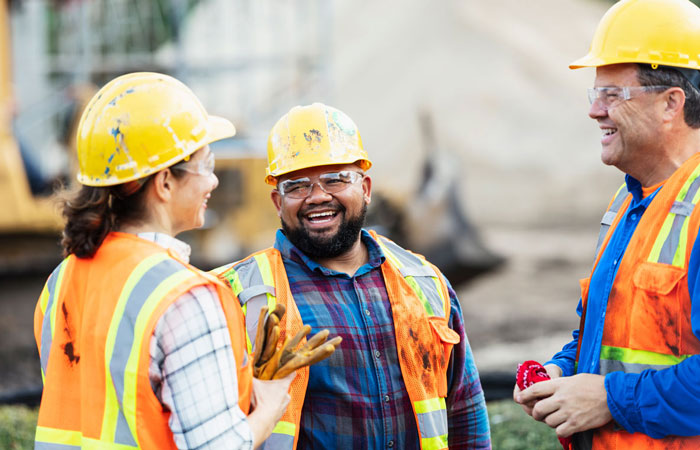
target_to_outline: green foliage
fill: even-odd
[[[561,446],[554,431],[545,424],[534,420],[523,411],[521,407],[511,400],[504,400],[487,403],[491,430],[492,448],[500,450],[527,450],[531,449],[546,450],[561,450]]]
[[[22,406],[0,406],[0,448],[9,450],[32,449],[34,446],[34,438],[38,413],[37,407],[33,409]]]
[[[503,400],[488,403],[488,409],[491,428],[492,448],[500,450],[561,450],[560,445],[553,430],[544,424],[535,421],[524,413],[519,405],[510,400]],[[38,413],[38,409],[32,409],[22,406],[0,406],[0,449],[16,450],[33,448],[33,442]]]

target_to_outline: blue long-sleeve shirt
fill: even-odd
[[[390,304],[381,270],[385,257],[381,249],[368,232],[363,229],[361,237],[368,250],[370,260],[358,269],[352,276],[323,267],[311,260],[294,246],[280,230],[277,234],[275,246],[281,253],[292,292],[303,322],[312,327],[312,334],[327,327],[331,336],[340,335],[344,341],[331,357],[310,367],[309,379],[301,419],[298,449],[419,448],[419,438],[411,404],[401,373],[394,328],[402,325],[394,323]],[[449,287],[451,309],[448,325],[462,337],[460,343],[454,346],[447,374],[448,389],[447,404],[449,445],[451,449],[490,449],[490,435],[486,408],[479,378],[465,331],[460,305],[454,291]]]
[[[650,369],[638,374],[618,372],[608,373],[605,378],[608,405],[614,420],[629,432],[641,432],[655,438],[661,438],[667,435],[691,436],[700,435],[700,355],[695,355],[672,367],[657,371]],[[600,374],[599,359],[608,298],[621,260],[640,219],[659,191],[660,187],[645,197],[640,182],[628,175],[625,179],[627,187],[633,198],[629,207],[615,229],[591,278],[588,297],[586,316],[577,372]],[[694,334],[700,338],[700,239],[696,239],[693,247],[688,268],[687,282],[691,300],[691,323]],[[575,330],[571,341],[548,362],[558,365],[565,376],[573,375],[579,331]],[[578,316],[582,315],[582,304],[580,300],[576,309]]]

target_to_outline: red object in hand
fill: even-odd
[[[551,379],[546,370],[538,361],[528,360],[518,365],[516,377],[516,382],[520,390],[524,390],[538,382]],[[572,450],[572,440],[570,436],[565,438],[558,438],[564,450]]]

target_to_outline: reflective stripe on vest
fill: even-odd
[[[618,212],[628,194],[628,191],[624,183],[617,191],[608,211],[604,215],[601,220],[601,225],[595,252],[595,255],[598,255],[606,235]]]
[[[626,373],[640,373],[644,370],[649,369],[660,370],[670,367],[679,363],[693,355],[683,355],[679,357],[671,355],[642,350],[637,350],[601,345],[600,368],[601,375],[616,371],[622,371]]]
[[[380,236],[377,240],[384,253],[387,258],[394,266],[398,268],[405,280],[420,299],[428,316],[438,316],[445,317],[449,312],[449,299],[446,299],[440,285],[438,274],[427,264],[425,260],[414,254],[413,254],[390,241]]]
[[[41,310],[44,316],[42,326],[42,337],[40,357],[42,381],[44,381],[50,351],[54,334],[54,330],[56,315],[56,299],[61,288],[64,273],[70,259],[75,257],[71,255],[62,262],[53,272],[50,276],[40,297],[39,302]]]
[[[122,290],[109,327],[105,349],[105,399],[100,440],[83,437],[81,432],[43,427],[37,427],[35,448],[81,448],[131,449],[139,448],[136,430],[136,399],[137,395],[139,356],[145,336],[147,323],[162,298],[179,284],[198,275],[170,257],[166,253],[158,252],[140,262],[132,272]],[[44,316],[41,350],[42,355],[48,355],[51,344],[52,331],[46,334],[48,320],[52,320],[50,314]],[[60,289],[59,285],[52,293],[49,282],[49,296],[46,307],[51,309],[53,300]],[[67,258],[58,268],[57,285],[60,281],[68,260]]]
[[[226,267],[224,272],[218,269],[222,276],[231,286],[246,310],[249,305],[251,314],[246,313],[246,321],[247,335],[253,333],[257,327],[260,307],[266,304],[273,309],[277,301],[272,268],[267,252],[261,252],[231,267]],[[376,241],[380,246],[388,261],[398,269],[410,287],[419,299],[428,316],[448,317],[450,312],[449,298],[442,288],[438,273],[421,257],[403,249],[394,243],[379,236],[375,236]],[[445,398],[436,397],[424,400],[413,401],[413,408],[417,419],[422,450],[446,449],[448,441],[448,425]],[[263,444],[262,449],[291,449],[297,432],[295,424],[281,420],[276,426],[271,436]]]
[[[688,218],[692,212],[700,197],[700,164],[692,173],[679,192],[669,212],[659,233],[647,261],[671,265],[684,268],[686,258]]]

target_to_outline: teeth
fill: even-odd
[[[601,131],[603,131],[603,135],[606,136],[613,134],[618,130],[616,129],[605,129]]]
[[[324,212],[320,213],[315,213],[309,214],[309,218],[312,219],[323,217],[327,217],[332,216],[336,213],[333,212]]]

